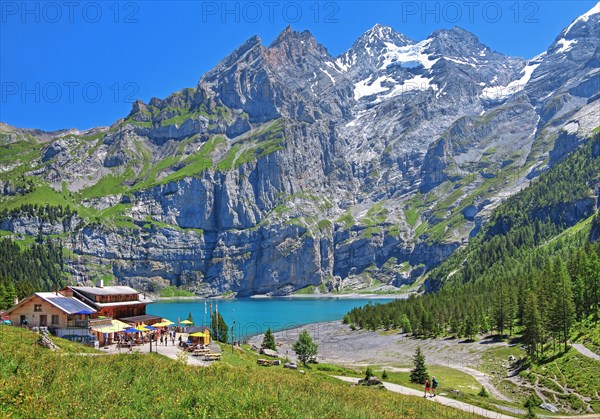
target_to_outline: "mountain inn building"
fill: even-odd
[[[57,292],[37,292],[19,302],[5,313],[13,325],[27,327],[47,327],[50,332],[60,337],[71,335],[83,336],[93,334],[101,344],[108,343],[113,340],[114,334],[128,327],[143,324],[149,325],[162,321],[160,317],[146,314],[146,307],[153,301],[144,294],[126,286],[104,286],[101,280],[96,286],[68,286]]]

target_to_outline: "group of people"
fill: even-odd
[[[170,339],[173,347],[175,346],[175,342],[177,338],[177,331],[160,330],[153,333],[146,337],[142,337],[142,342],[155,341],[157,346],[167,346]],[[130,336],[117,336],[116,341],[117,347],[119,350],[123,347],[127,347],[131,351],[133,344],[134,339]],[[182,336],[179,336],[180,341]]]
[[[120,352],[121,347],[127,347],[130,352],[132,351],[133,339],[132,337],[126,336],[122,336],[124,337],[117,336],[116,341],[117,348]]]
[[[439,384],[438,380],[433,376],[432,375],[431,380],[426,378],[425,385],[425,391],[424,398],[428,398],[427,397],[428,392],[432,398],[436,396],[436,390]]]
[[[173,347],[174,345],[175,347],[176,336],[177,338],[177,333],[178,332],[174,331],[163,330],[162,332],[158,332],[160,335],[158,339],[158,345],[161,346],[168,346],[168,343],[170,339]]]

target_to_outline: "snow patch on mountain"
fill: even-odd
[[[354,54],[348,58],[347,62],[346,63],[342,57],[336,59],[335,63],[339,69],[343,72],[347,72],[357,60],[357,56],[358,55]]]
[[[421,65],[426,69],[430,69],[439,59],[431,59],[429,54],[425,51],[431,43],[431,39],[427,39],[418,43],[400,47],[392,43],[385,42],[386,50],[384,54],[384,60],[380,67],[382,70],[393,64],[400,64],[404,67],[409,68],[413,68]]]
[[[336,82],[333,76],[326,70],[321,68],[320,70],[326,75],[327,75],[333,84],[337,83]]]
[[[563,53],[569,51],[573,46],[573,45],[577,43],[577,40],[567,40],[563,38],[556,42],[561,47],[555,52],[558,53]]]
[[[371,82],[372,76],[359,82],[354,85],[354,97],[356,101],[363,97],[372,95],[388,90],[387,87],[382,86],[382,83],[387,81],[388,82],[393,80],[386,76],[381,76]]]
[[[469,63],[465,61],[450,57],[442,57],[446,60],[459,64],[464,65],[468,65],[474,68],[476,68],[476,65],[472,63]]]
[[[579,22],[587,22],[588,20],[592,15],[600,13],[600,1],[589,10],[589,11],[584,14],[580,16],[571,23],[564,32],[565,35],[567,35],[574,25],[578,23]]]
[[[529,82],[533,73],[537,67],[541,64],[541,60],[545,55],[545,53],[537,56],[527,63],[527,64],[521,72],[522,76],[520,79],[511,81],[510,83],[505,86],[489,86],[484,88],[480,97],[486,100],[503,100],[524,89],[525,85]]]
[[[383,97],[388,98],[401,94],[413,91],[424,91],[430,89],[430,88],[436,91],[440,88],[435,84],[431,83],[434,77],[428,78],[418,75],[410,79],[406,80],[401,84],[394,87],[391,92],[390,92]]]

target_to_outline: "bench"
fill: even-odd
[[[221,360],[221,354],[219,353],[209,353],[204,355],[204,360],[207,361],[212,361]]]
[[[197,349],[193,351],[192,356],[198,356],[205,355],[209,354],[209,350],[207,349]]]

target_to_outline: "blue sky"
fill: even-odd
[[[460,26],[474,33],[486,45],[505,54],[530,58],[545,50],[562,30],[574,19],[594,6],[595,1],[456,1],[444,2],[398,1],[367,2],[355,1],[269,1],[229,2],[215,1],[191,2],[76,1],[28,2],[3,0],[0,4],[0,121],[16,126],[49,130],[75,127],[81,129],[110,124],[129,113],[132,101],[139,98],[146,102],[153,96],[162,98],[179,89],[195,86],[201,75],[211,68],[252,35],[257,34],[267,46],[289,23],[296,30],[308,29],[335,56],[348,49],[358,37],[376,23],[388,25],[415,40],[423,39],[436,29]]]

